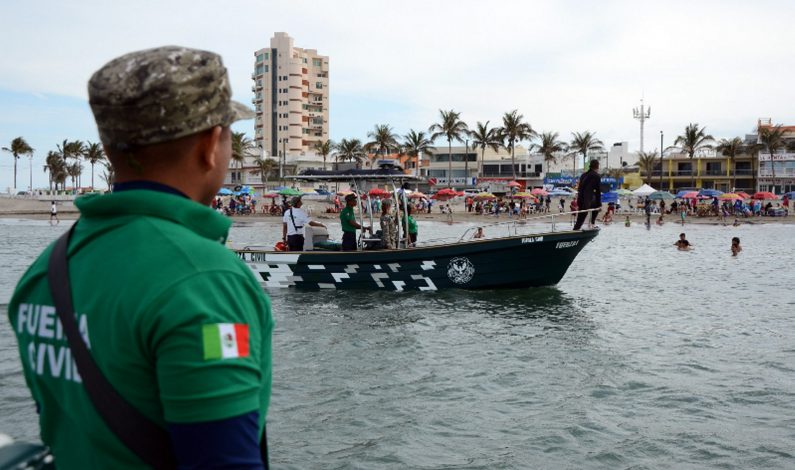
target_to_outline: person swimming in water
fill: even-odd
[[[686,238],[686,237],[685,233],[680,233],[679,238],[674,244],[680,250],[685,251],[689,250],[693,248],[693,246]]]
[[[741,253],[742,249],[742,248],[740,244],[740,239],[737,237],[733,237],[732,240],[731,244],[731,248],[732,256],[737,256],[740,251]]]

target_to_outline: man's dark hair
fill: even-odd
[[[589,165],[589,169],[597,169],[599,166],[599,160],[595,159],[591,160]]]

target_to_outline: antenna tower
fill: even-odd
[[[646,120],[650,118],[651,107],[645,107],[643,99],[641,99],[640,107],[633,108],[633,118],[639,120],[640,124],[640,152],[644,152],[644,125]]]

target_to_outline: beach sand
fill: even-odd
[[[27,198],[0,197],[0,218],[50,219],[50,201]],[[499,218],[492,215],[480,215],[466,212],[463,201],[449,202],[453,210],[453,223],[481,224],[485,225],[512,220],[505,214],[501,214]],[[338,220],[338,214],[324,212],[332,205],[322,202],[305,200],[304,209],[308,209],[312,217],[318,220]],[[786,217],[769,217],[737,218],[740,224],[795,224],[795,216],[791,214]],[[58,201],[58,218],[65,220],[77,219],[79,212],[71,201]],[[448,216],[439,212],[438,206],[434,206],[432,214],[422,213],[414,213],[415,219],[429,221],[448,222]],[[717,217],[700,217],[688,216],[685,224],[725,225],[724,221]],[[249,221],[253,220],[278,221],[281,217],[259,214],[231,217],[236,221]],[[633,224],[645,224],[645,214],[631,214],[630,218]],[[680,224],[679,215],[665,215],[665,224]],[[624,224],[626,213],[615,214],[613,224]],[[561,218],[557,218],[558,222],[569,222],[571,216],[566,215]],[[725,223],[731,225],[735,218],[728,217]],[[652,214],[652,224],[656,223],[658,214]],[[557,206],[550,214],[558,214]],[[531,221],[540,215],[528,216]],[[547,219],[541,218],[537,222],[543,222]],[[596,225],[603,225],[600,221]]]

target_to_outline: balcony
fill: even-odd
[[[710,176],[726,176],[726,172],[725,170],[715,169],[707,169],[703,174],[703,175]]]
[[[513,172],[483,172],[479,177],[490,178],[513,178]],[[517,172],[516,175],[519,178],[537,178],[541,176],[541,173],[535,172]]]

